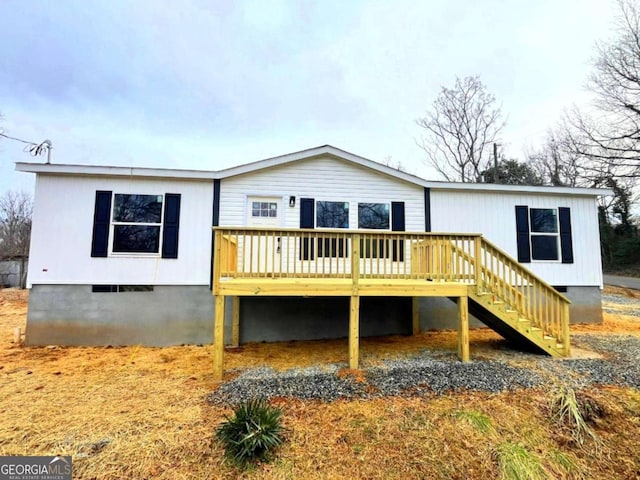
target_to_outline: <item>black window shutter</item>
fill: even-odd
[[[559,207],[559,225],[561,249],[562,263],[574,263],[573,255],[572,240],[571,222],[570,209],[566,207]]]
[[[107,257],[108,253],[108,242],[110,222],[112,195],[112,191],[96,191],[92,239],[91,252],[91,257]]]
[[[181,195],[166,193],[164,200],[165,203],[164,208],[163,235],[162,254],[162,258],[178,258],[179,219],[180,215],[180,209]]]
[[[528,206],[515,206],[516,221],[517,245],[518,262],[523,263],[531,263],[530,237],[529,230],[528,209]]]
[[[300,198],[300,228],[307,229],[313,229],[315,225],[314,219],[315,213],[315,203],[314,199],[308,198]],[[314,259],[314,239],[306,238],[302,238],[300,244],[300,258],[303,260],[310,260]]]
[[[430,188],[424,187],[424,204],[425,226],[425,232],[431,232],[431,207]]]
[[[391,205],[392,227],[392,231],[405,231],[405,202],[392,202]],[[394,239],[392,242],[392,261],[404,261],[404,240],[400,239]]]

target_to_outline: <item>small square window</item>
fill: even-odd
[[[531,235],[532,258],[536,260],[558,260],[559,257],[558,252],[558,237],[555,235]]]
[[[120,194],[116,194],[114,203],[113,218],[113,222],[132,223],[161,223],[162,203],[162,196],[152,195]]]
[[[251,207],[251,213],[252,217],[277,217],[278,204],[274,202],[252,202]]]
[[[160,226],[132,225],[114,225],[114,232],[113,252],[120,253],[126,252],[137,253],[158,253],[160,240]]]
[[[557,233],[558,231],[557,213],[555,209],[539,209],[533,208],[530,209],[531,225],[531,231],[537,233]]]
[[[316,204],[316,224],[318,228],[349,228],[349,203],[345,202],[318,201]]]
[[[381,203],[358,203],[358,228],[365,229],[376,229],[389,230],[389,204]]]

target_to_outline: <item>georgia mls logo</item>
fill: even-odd
[[[2,456],[0,459],[0,480],[71,480],[72,476],[72,460],[70,456]]]

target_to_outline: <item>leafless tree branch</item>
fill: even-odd
[[[495,104],[495,97],[486,91],[485,87],[477,76],[470,76],[463,79],[456,78],[455,86],[451,89],[442,86],[440,93],[425,116],[415,121],[424,131],[421,139],[417,144],[426,152],[426,161],[431,165],[448,181],[474,182],[480,180],[481,172],[488,167],[490,158],[486,147],[497,139],[504,125],[500,109]]]

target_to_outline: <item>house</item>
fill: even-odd
[[[207,171],[78,165],[17,163],[16,170],[37,174],[28,281],[30,291],[26,344],[98,345],[113,344],[173,345],[211,343],[214,327],[221,376],[222,343],[349,337],[352,366],[357,365],[357,340],[360,335],[407,334],[421,329],[460,328],[462,354],[468,312],[472,312],[471,325],[480,320],[506,336],[524,340],[551,354],[568,355],[568,321],[601,322],[602,279],[596,197],[611,193],[600,189],[456,183],[428,181],[330,146],[323,146],[218,171]]]

